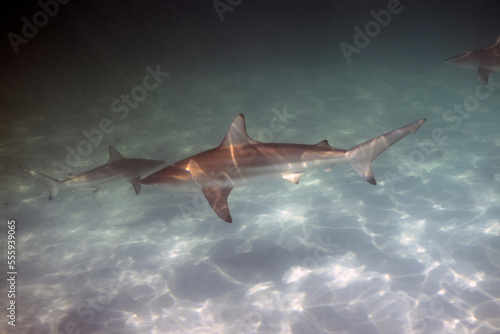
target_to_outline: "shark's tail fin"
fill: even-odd
[[[29,174],[35,178],[49,188],[49,200],[51,200],[57,195],[59,188],[62,183],[62,182],[59,181],[43,174],[37,172],[25,167],[18,165],[19,168],[28,174]]]
[[[427,119],[421,119],[406,126],[370,140],[356,146],[350,149],[346,152],[346,157],[351,165],[360,176],[369,183],[375,185],[376,181],[370,167],[370,163],[380,154],[392,145],[411,132],[415,133],[418,129]]]

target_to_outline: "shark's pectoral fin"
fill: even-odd
[[[220,218],[229,223],[232,223],[232,218],[229,211],[228,206],[227,199],[229,195],[233,188],[206,187],[203,187],[202,190],[208,202],[214,211]]]
[[[300,180],[300,177],[304,174],[302,173],[289,173],[287,174],[283,174],[282,177],[284,179],[292,182],[296,184],[298,184]]]
[[[141,189],[140,178],[141,177],[136,177],[130,180],[129,181],[129,182],[133,187],[135,191],[136,194],[139,194]]]
[[[478,70],[478,72],[479,78],[482,84],[487,85],[488,83],[489,77],[491,73],[494,73],[491,70],[479,67]]]

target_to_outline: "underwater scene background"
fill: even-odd
[[[467,51],[493,45],[500,34],[500,4],[496,1],[260,1],[238,0],[176,1],[43,1],[16,3],[3,10],[0,85],[0,159],[2,223],[0,242],[4,278],[16,277],[0,286],[1,332],[15,333],[500,333],[500,73],[492,73],[486,86],[478,80],[478,72],[447,64],[443,60]],[[228,201],[234,223],[223,223],[200,194],[171,192],[144,186],[137,196],[128,182],[106,183],[98,191],[62,189],[52,201],[47,200],[48,188],[16,167],[22,165],[60,180],[105,164],[109,160],[108,146],[113,146],[126,158],[157,159],[172,163],[219,145],[236,115],[245,114],[249,136],[263,142],[314,144],[327,139],[332,147],[346,149],[417,120],[427,118],[417,134],[410,134],[378,157],[371,166],[378,185],[369,185],[347,164],[334,165],[330,174],[318,169],[304,174],[298,185],[282,180],[234,188]],[[8,268],[8,255],[15,254],[15,267]]]

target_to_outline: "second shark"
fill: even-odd
[[[92,188],[97,189],[102,185],[107,183],[123,181],[129,182],[133,187],[137,195],[140,191],[142,186],[139,182],[140,178],[160,168],[166,162],[161,160],[137,159],[129,159],[125,158],[113,147],[109,145],[109,151],[110,157],[107,163],[102,166],[93,169],[78,175],[72,175],[67,179],[60,181],[20,165],[19,168],[32,176],[49,188],[49,200],[52,200],[57,194],[61,187],[78,188]]]
[[[476,49],[447,59],[445,62],[467,69],[477,70],[479,78],[482,84],[487,85],[490,77],[491,73],[500,71],[500,36],[495,43],[488,47]]]

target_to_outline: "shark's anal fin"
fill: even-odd
[[[487,85],[488,83],[489,77],[491,73],[494,73],[491,70],[480,67],[479,66],[478,71],[479,78],[482,84]]]
[[[229,223],[232,223],[232,218],[229,211],[228,206],[227,199],[229,195],[233,188],[207,187],[209,186],[201,188],[208,202],[216,214],[223,220]]]
[[[302,173],[289,173],[287,174],[283,174],[282,177],[284,179],[292,182],[296,184],[298,184],[300,180],[300,177],[304,174]]]
[[[130,179],[129,182],[133,187],[135,191],[136,194],[139,194],[141,189],[140,178],[138,175],[137,177]]]

